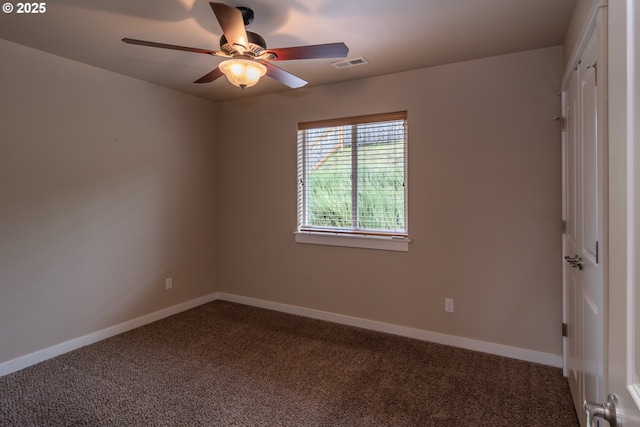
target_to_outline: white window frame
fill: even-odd
[[[352,229],[339,229],[315,227],[306,227],[304,223],[307,206],[306,194],[304,190],[304,183],[306,179],[304,166],[305,158],[305,142],[298,140],[298,226],[295,235],[295,242],[302,243],[397,251],[408,251],[410,240],[408,236],[408,189],[407,168],[408,162],[407,111],[387,113],[363,116],[298,123],[298,132],[308,129],[361,124],[387,121],[404,120],[405,124],[404,143],[404,230],[397,232],[372,231]]]

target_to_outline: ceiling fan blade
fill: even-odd
[[[258,61],[267,67],[266,75],[294,89],[304,86],[308,83],[304,80],[266,61]]]
[[[333,43],[292,47],[285,48],[267,49],[267,53],[272,53],[276,56],[274,60],[289,60],[304,59],[327,58],[340,58],[348,56],[349,49],[344,43],[340,42],[341,43]]]
[[[122,41],[129,44],[160,48],[177,50],[197,53],[228,57],[225,53],[219,51],[181,46],[154,42],[127,38],[123,38]]]
[[[238,9],[222,3],[209,2],[211,7],[229,44],[243,53],[249,46],[248,38],[246,32],[242,12]]]
[[[195,83],[206,83],[211,82],[222,76],[223,74],[219,67],[216,67],[216,68],[204,76],[194,82]]]

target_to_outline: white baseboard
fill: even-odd
[[[0,377],[60,355],[142,326],[212,301],[218,298],[218,293],[213,293],[148,314],[92,333],[65,342],[1,363],[0,364]]]
[[[557,367],[562,367],[562,356],[558,355],[467,338],[449,335],[376,321],[296,306],[262,300],[228,293],[216,292],[115,325],[8,361],[0,363],[0,377],[43,361],[145,325],[218,299],[271,310],[377,331],[481,352]]]
[[[371,320],[343,315],[296,306],[278,303],[226,293],[218,293],[217,298],[223,300],[302,316],[386,333],[472,350],[521,360],[556,367],[562,367],[562,356],[560,355],[542,352],[472,339],[444,334]]]

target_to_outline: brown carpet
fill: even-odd
[[[560,369],[266,310],[222,301],[216,301],[80,349],[0,378],[0,426],[453,426],[555,426],[572,427],[578,425],[566,382]]]

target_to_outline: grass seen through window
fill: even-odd
[[[404,226],[404,141],[379,141],[358,145],[358,164],[357,173],[358,185],[357,200],[358,210],[356,214],[357,228],[365,230],[402,230]],[[310,212],[309,225],[321,227],[351,228],[353,223],[352,200],[352,155],[350,146],[338,147],[330,156],[309,173],[307,185],[308,189]]]

